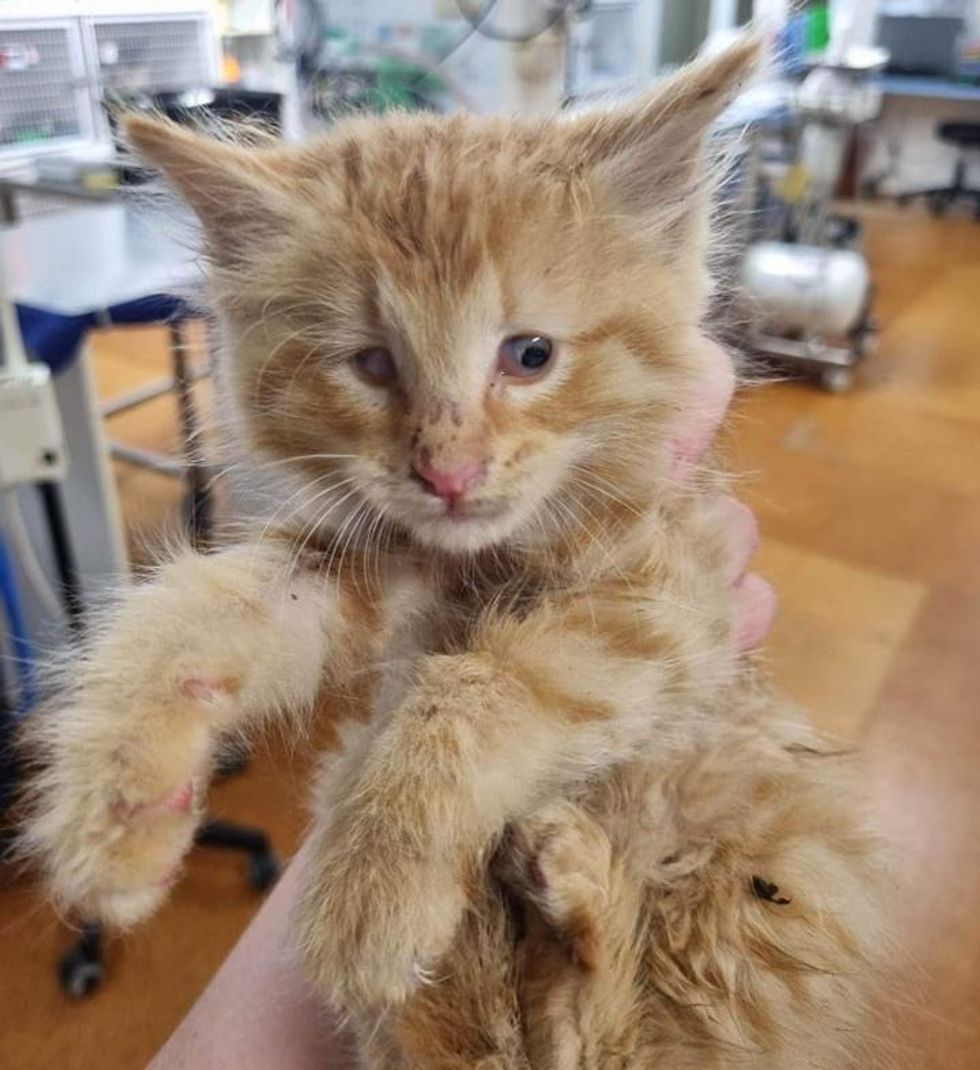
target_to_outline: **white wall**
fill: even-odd
[[[980,122],[980,102],[947,101],[906,97],[888,97],[880,119],[865,134],[868,153],[861,173],[866,176],[878,176],[887,170],[891,172],[882,185],[882,192],[893,194],[949,185],[958,153],[954,147],[938,140],[935,135],[936,125],[943,121],[958,121]],[[980,160],[974,150],[969,155],[969,181],[973,187],[980,188]]]
[[[869,45],[874,43],[878,4],[878,0],[831,0],[830,6],[832,33],[842,32],[847,25],[848,39],[852,44]]]

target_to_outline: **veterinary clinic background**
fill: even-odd
[[[844,747],[859,745],[869,757],[868,793],[881,829],[894,846],[896,970],[875,1006],[888,1048],[854,1065],[970,1070],[980,1064],[980,800],[974,787],[980,760],[980,190],[980,1],[966,0],[379,0],[0,0],[0,871],[0,1068],[144,1066],[198,998],[296,849],[305,825],[305,761],[271,738],[254,749],[229,744],[191,862],[168,906],[145,927],[123,938],[53,912],[13,849],[24,765],[14,737],[43,710],[53,664],[79,648],[107,597],[182,539],[205,551],[258,504],[247,473],[221,464],[211,378],[214,335],[201,311],[202,264],[194,226],[123,147],[116,118],[123,111],[147,111],[189,124],[241,122],[270,138],[297,140],[358,111],[582,113],[648,88],[696,54],[714,53],[752,22],[768,43],[763,69],[719,120],[710,137],[726,167],[714,199],[719,281],[711,305],[710,328],[736,362],[740,386],[719,442],[762,529],[757,567],[780,593],[780,613],[760,655],[766,671]]]

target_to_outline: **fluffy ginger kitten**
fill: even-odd
[[[342,746],[323,761],[315,796],[312,859],[296,914],[297,943],[317,987],[351,1022],[366,1068],[827,1070],[861,1047],[864,976],[878,934],[875,864],[838,756],[755,679],[734,649],[723,532],[708,505],[717,489],[706,474],[682,491],[670,487],[668,432],[713,352],[700,327],[708,295],[706,131],[753,65],[757,45],[749,39],[692,66],[634,105],[559,121],[424,115],[349,118],[305,146],[226,144],[151,118],[128,119],[129,142],[164,172],[201,219],[208,247],[213,308],[221,331],[224,389],[240,449],[279,490],[279,507],[251,540],[206,555],[184,552],[127,594],[79,662],[70,688],[34,728],[44,760],[25,837],[60,907],[125,927],[155,910],[193,835],[221,737],[273,719],[300,730],[312,715],[343,720]]]

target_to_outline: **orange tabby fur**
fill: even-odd
[[[148,914],[165,896],[165,877],[190,844],[198,809],[171,805],[188,782],[199,799],[222,734],[280,715],[354,713],[318,777],[311,864],[296,919],[299,944],[316,985],[350,1017],[367,1067],[790,1070],[836,1067],[861,1044],[864,976],[878,937],[875,863],[839,758],[761,685],[733,649],[723,536],[710,504],[717,480],[704,474],[683,491],[671,485],[669,437],[715,353],[700,329],[707,297],[705,131],[753,64],[757,45],[746,39],[718,58],[692,66],[639,104],[559,122],[413,115],[349,119],[305,146],[224,144],[152,119],[131,118],[125,128],[133,146],[167,173],[205,225],[233,436],[279,495],[278,508],[250,542],[203,557],[185,553],[128,596],[89,649],[70,690],[35,730],[46,759],[26,836],[60,905],[125,926]],[[531,332],[556,340],[555,366],[534,381],[507,381],[493,370],[502,337]],[[449,469],[478,456],[483,482],[453,516],[410,476],[413,462]],[[387,386],[366,382],[351,369],[350,355],[371,345],[390,348],[399,374]]]

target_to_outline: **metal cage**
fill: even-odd
[[[23,21],[0,22],[0,155],[24,155],[39,151],[64,149],[75,143],[90,141],[97,136],[98,122],[94,109],[81,24],[78,19],[46,19],[33,22]]]

